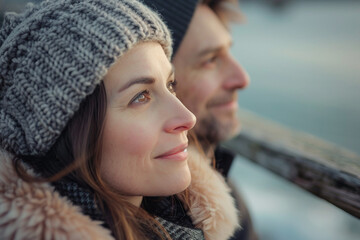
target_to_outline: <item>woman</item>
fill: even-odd
[[[24,13],[7,15],[0,33],[0,165],[0,239],[201,239],[215,231],[215,223],[209,215],[217,205],[204,203],[198,199],[206,190],[196,176],[192,181],[193,188],[183,191],[189,186],[191,178],[188,162],[187,133],[195,124],[195,117],[176,98],[174,72],[169,61],[171,53],[171,40],[168,30],[157,16],[141,4],[133,0],[49,0],[35,6],[30,4]],[[142,206],[143,196],[167,196],[177,194],[185,204],[194,224],[201,225],[200,229],[180,226],[146,212]],[[199,179],[210,181],[214,177],[210,168],[205,167]],[[195,168],[201,165],[199,160],[192,163]],[[223,203],[221,196],[214,201]],[[229,191],[221,186],[218,191]],[[212,225],[208,233],[206,227]]]

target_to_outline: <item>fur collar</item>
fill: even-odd
[[[74,205],[65,198],[60,196],[53,187],[46,183],[27,183],[18,178],[13,169],[11,161],[12,155],[0,148],[0,239],[88,239],[93,240],[97,239],[114,240],[109,230],[101,226],[101,222],[92,220],[87,216],[81,213],[80,208]],[[192,180],[189,190],[190,207],[188,213],[197,227],[202,229],[207,240],[217,240],[228,239],[234,232],[238,225],[237,211],[229,189],[221,175],[210,166],[207,160],[192,151],[191,155],[195,155],[189,161],[189,165],[191,170]]]
[[[189,147],[190,155],[192,156],[188,163],[190,168],[192,180],[188,189],[189,191],[189,205],[188,214],[191,218],[195,226],[203,230],[206,240],[225,240],[231,237],[239,226],[238,211],[237,211],[233,197],[231,196],[231,192],[222,175],[211,166],[210,160],[201,155],[199,152],[192,147]],[[183,197],[179,194],[180,199]]]

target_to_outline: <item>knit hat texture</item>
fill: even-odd
[[[108,69],[115,61],[136,44],[140,42],[154,41],[160,43],[169,59],[172,53],[170,32],[158,16],[147,7],[135,0],[46,0],[37,5],[29,4],[24,12],[20,14],[10,13],[6,14],[0,33],[0,143],[2,147],[16,154],[23,155],[44,155],[52,146],[76,111],[83,100],[90,95],[106,74]]]
[[[199,2],[199,0],[142,0],[142,2],[150,7],[155,11],[160,14],[162,18],[171,32],[173,40],[173,49],[174,55],[179,47],[181,42],[185,35],[194,13],[195,9]]]

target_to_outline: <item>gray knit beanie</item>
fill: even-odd
[[[53,145],[86,96],[90,95],[106,74],[109,67],[121,56],[139,42],[150,41],[160,42],[169,60],[171,55],[171,39],[167,28],[156,14],[140,3],[134,0],[49,0],[36,5],[29,4],[26,11],[21,14],[6,14],[0,33],[0,143],[2,147],[16,154],[23,155],[44,155]]]

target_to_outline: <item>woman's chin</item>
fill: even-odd
[[[164,182],[166,185],[156,193],[150,195],[155,196],[168,196],[176,194],[181,192],[188,188],[191,182],[191,177],[190,170],[188,169],[181,174],[179,174],[174,178]]]

